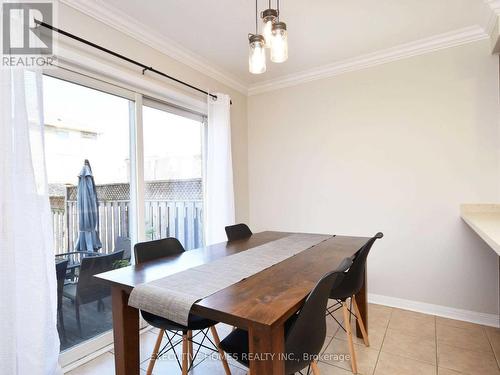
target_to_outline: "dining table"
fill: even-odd
[[[336,269],[344,258],[352,256],[369,241],[369,237],[331,235],[327,239],[251,276],[237,282],[198,301],[192,306],[191,313],[212,320],[247,330],[249,334],[250,370],[251,374],[284,375],[285,370],[283,358],[285,338],[284,326],[287,319],[298,311],[308,295],[323,275]],[[135,287],[147,283],[251,249],[269,242],[278,240],[297,233],[270,231],[256,233],[245,239],[227,242],[222,242],[136,265],[128,266],[94,276],[111,286],[115,366],[116,375],[138,375],[140,370],[139,337],[139,310],[129,305],[130,294]],[[368,330],[366,275],[365,268],[365,283],[360,292],[355,296],[366,330]],[[356,335],[361,338],[361,331],[357,326]]]

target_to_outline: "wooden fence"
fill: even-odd
[[[150,240],[168,237],[177,237],[186,249],[201,247],[203,243],[202,225],[203,215],[203,202],[199,200],[185,200],[181,201],[165,200],[147,200],[145,209],[146,221],[146,239]],[[108,200],[99,202],[99,223],[100,237],[102,244],[102,253],[109,253],[113,251],[115,243],[117,237],[130,237],[130,202],[123,200]],[[65,209],[52,209],[54,240],[54,249],[56,254],[73,251],[78,238],[78,213],[76,200],[67,200]]]

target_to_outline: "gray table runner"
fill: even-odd
[[[293,234],[288,236],[241,252],[233,255],[221,258],[210,263],[205,264],[147,283],[139,285],[132,290],[129,300],[129,305],[134,307],[168,319],[183,325],[187,325],[189,313],[194,303],[278,263],[326,240],[332,236],[309,234]]]

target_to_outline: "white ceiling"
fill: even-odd
[[[183,48],[201,57],[204,61],[247,86],[344,60],[452,31],[476,25],[484,28],[488,21],[489,8],[484,0],[312,0],[308,1],[290,0],[281,0],[281,19],[287,23],[289,34],[289,60],[281,65],[268,62],[267,72],[260,75],[249,75],[247,64],[248,49],[247,34],[255,29],[255,0],[150,0],[146,1],[126,0],[106,0],[106,7],[116,8],[116,13],[131,17],[147,30],[166,40],[175,42]],[[259,10],[266,8],[267,0],[259,0]]]

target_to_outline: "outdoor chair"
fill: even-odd
[[[71,252],[67,252],[55,255],[56,260],[64,260],[64,259],[68,261],[67,268],[67,277],[65,278],[75,281],[78,274],[78,270],[80,266],[82,259],[86,257],[99,256],[100,254],[96,252],[86,251],[73,251]]]
[[[115,241],[114,252],[121,251],[123,251],[123,259],[126,260],[130,261],[131,257],[131,239],[127,237],[121,236],[117,236]]]
[[[57,287],[57,309],[59,329],[62,335],[63,341],[67,341],[66,334],[64,323],[64,319],[62,307],[63,288],[65,283],[68,260],[63,260],[61,261],[56,261],[55,265],[56,269]]]
[[[79,272],[78,283],[68,284],[64,286],[63,295],[74,303],[77,323],[80,336],[82,336],[82,332],[80,316],[80,306],[93,302],[97,302],[98,311],[104,309],[103,299],[110,296],[110,287],[105,284],[94,276],[94,275],[112,270],[117,262],[123,259],[123,250],[107,255],[101,255],[82,258]]]

